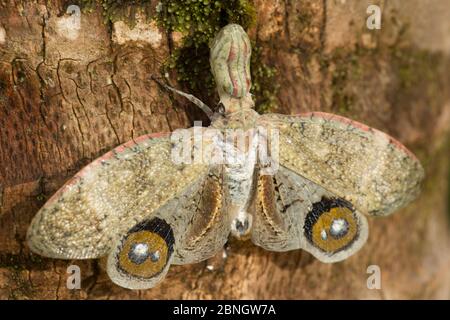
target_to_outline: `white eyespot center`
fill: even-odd
[[[148,251],[148,245],[144,243],[139,243],[135,245],[133,249],[133,253],[137,256],[143,256],[147,255]]]
[[[326,230],[323,229],[321,232],[321,236],[322,240],[327,240],[327,234]]]
[[[337,219],[333,220],[330,229],[330,234],[334,237],[340,237],[344,236],[347,233],[348,229],[348,223],[345,219],[339,218],[341,219]]]
[[[140,264],[144,263],[149,256],[149,248],[147,244],[145,243],[137,243],[133,244],[128,254],[129,259],[134,263],[136,264]]]
[[[157,262],[160,258],[160,251],[158,250],[154,252],[150,255],[150,258],[152,262]]]

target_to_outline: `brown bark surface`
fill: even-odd
[[[148,76],[157,73],[172,49],[169,43],[173,37],[153,23],[147,23],[137,34],[148,33],[138,40],[121,23],[105,24],[100,10],[82,14],[81,28],[73,41],[63,26],[68,1],[7,1],[0,1],[0,299],[102,299],[153,298],[306,299],[357,299],[433,298],[446,299],[450,298],[449,173],[450,83],[450,0],[421,1],[417,0],[375,1],[383,10],[381,30],[367,30],[366,25],[366,8],[373,1],[290,1],[254,1],[258,19],[249,34],[262,50],[262,61],[278,69],[276,80],[280,87],[276,95],[279,113],[294,113],[315,110],[337,113],[368,124],[394,136],[415,152],[425,168],[427,176],[420,197],[408,207],[387,218],[370,219],[370,239],[360,252],[343,262],[330,265],[319,262],[306,252],[296,251],[281,253],[268,252],[247,242],[230,241],[226,248],[213,259],[194,265],[172,266],[165,281],[154,289],[138,291],[124,289],[111,283],[99,261],[70,261],[47,259],[30,254],[25,242],[26,230],[32,218],[50,195],[83,166],[117,145],[143,134],[190,126],[198,113],[189,104],[162,91]],[[73,263],[81,266],[82,290],[67,290],[66,285],[66,268]],[[369,290],[366,285],[368,265],[381,266],[382,290]]]

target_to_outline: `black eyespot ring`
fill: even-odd
[[[159,218],[154,218],[150,220],[145,220],[135,225],[123,238],[116,254],[117,267],[123,274],[143,279],[149,279],[158,275],[166,269],[174,250],[174,237],[172,228],[167,222]]]
[[[306,216],[304,226],[304,232],[305,236],[312,245],[324,252],[331,254],[344,250],[357,240],[359,233],[359,222],[354,209],[351,203],[341,198],[329,198],[323,197],[320,201],[316,202]]]

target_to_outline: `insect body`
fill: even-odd
[[[49,257],[67,259],[87,259],[108,256],[107,271],[112,280],[123,287],[138,289],[153,287],[164,278],[171,264],[195,263],[213,256],[226,242],[230,234],[242,239],[248,239],[267,250],[282,251],[301,249],[308,251],[323,262],[335,262],[345,259],[361,248],[368,236],[368,225],[365,215],[385,216],[404,206],[417,196],[424,173],[419,161],[401,144],[384,133],[340,116],[317,112],[295,116],[275,114],[260,115],[253,110],[254,105],[250,91],[250,42],[242,27],[231,24],[222,29],[212,43],[210,62],[224,110],[223,115],[214,115],[211,128],[186,128],[183,142],[176,134],[154,134],[141,137],[116,148],[81,170],[52,197],[36,215],[28,231],[28,244],[34,252]],[[211,161],[210,153],[207,161],[195,161],[198,149],[219,150],[219,154],[230,154],[239,161]],[[264,158],[258,151],[260,138],[277,148],[277,161]],[[187,145],[188,161],[174,161],[173,152],[182,142]],[[224,137],[229,130],[242,132],[245,137],[242,144]],[[199,132],[201,137],[200,149],[195,142]],[[275,164],[276,170],[266,170]]]

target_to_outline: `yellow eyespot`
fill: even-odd
[[[162,272],[167,264],[172,253],[174,240],[172,230],[166,222],[158,218],[154,218],[153,220],[141,223],[131,229],[122,242],[121,247],[117,255],[117,262],[120,270],[134,277],[151,278]]]
[[[342,199],[332,199],[324,198],[319,202],[314,204],[312,209],[308,214],[306,218],[304,227],[306,236],[311,243],[323,251],[329,253],[335,253],[346,248],[357,239],[358,231],[358,222],[351,204]]]

